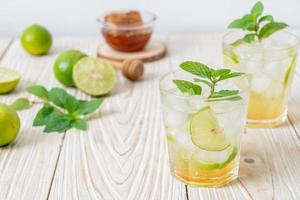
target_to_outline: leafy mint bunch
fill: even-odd
[[[43,103],[43,107],[37,113],[33,122],[33,126],[45,126],[44,131],[45,133],[53,132],[57,132],[61,133],[73,128],[81,130],[87,130],[87,123],[86,116],[91,113],[95,111],[102,103],[104,99],[100,99],[88,101],[77,100],[74,96],[69,95],[66,91],[60,88],[53,88],[49,91],[42,86],[36,85],[27,88],[27,91],[40,99]],[[22,107],[22,101],[18,101],[15,104],[16,107]],[[27,103],[23,101],[23,105]]]
[[[245,15],[241,18],[237,19],[233,21],[229,24],[228,28],[239,29],[241,29],[248,32],[243,38],[235,42],[235,43],[239,43],[243,41],[249,43],[255,40],[256,39],[259,41],[270,36],[271,35],[276,32],[287,27],[287,24],[286,24],[282,22],[275,22],[273,16],[269,15],[262,15],[264,8],[263,4],[259,1],[252,7],[252,8],[250,13]]]
[[[237,77],[243,75],[243,73],[237,72],[233,72],[229,69],[219,69],[215,70],[201,63],[192,61],[187,61],[180,64],[180,68],[187,72],[188,72],[198,77],[191,82],[186,80],[173,80],[174,83],[181,92],[186,95],[202,95],[202,86],[197,83],[201,83],[210,88],[210,93],[208,98],[212,100],[214,99],[216,100],[222,98],[222,100],[238,100],[242,98],[238,95],[240,91],[236,90],[221,90],[217,91],[216,87],[220,82],[230,78]]]

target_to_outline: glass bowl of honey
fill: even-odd
[[[101,24],[101,31],[105,40],[110,47],[116,50],[124,52],[134,52],[143,50],[149,41],[151,37],[156,19],[156,16],[152,13],[147,11],[131,10],[124,11],[117,11],[109,12],[105,14],[96,20]]]

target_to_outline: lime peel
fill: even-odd
[[[12,90],[16,88],[21,78],[20,74],[14,70],[9,68],[3,67],[1,67],[0,70],[0,94],[3,94],[11,92]]]

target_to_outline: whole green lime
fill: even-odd
[[[14,141],[19,131],[20,127],[20,120],[18,114],[11,108],[5,104],[1,103],[0,104],[0,147],[3,146],[4,146]]]
[[[56,59],[54,65],[54,72],[55,76],[59,82],[66,86],[75,86],[74,82],[73,81],[73,68],[76,63],[82,58],[87,56],[87,55],[77,50],[69,50],[60,54]]]
[[[41,55],[47,53],[50,48],[51,48],[52,44],[52,37],[50,33],[47,29],[42,26],[38,25],[33,25],[27,28],[26,28],[21,37],[21,43],[24,49],[29,53],[33,55]]]

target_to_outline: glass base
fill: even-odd
[[[247,119],[247,127],[252,128],[268,128],[278,126],[286,121],[287,117],[287,108],[279,117],[271,119],[263,120]]]
[[[172,175],[174,177],[178,180],[186,184],[187,185],[197,187],[220,187],[225,185],[231,182],[237,178],[238,178],[238,167],[237,167],[234,169],[229,173],[222,176],[216,177],[184,177],[178,174],[175,173],[177,172],[173,172]]]

